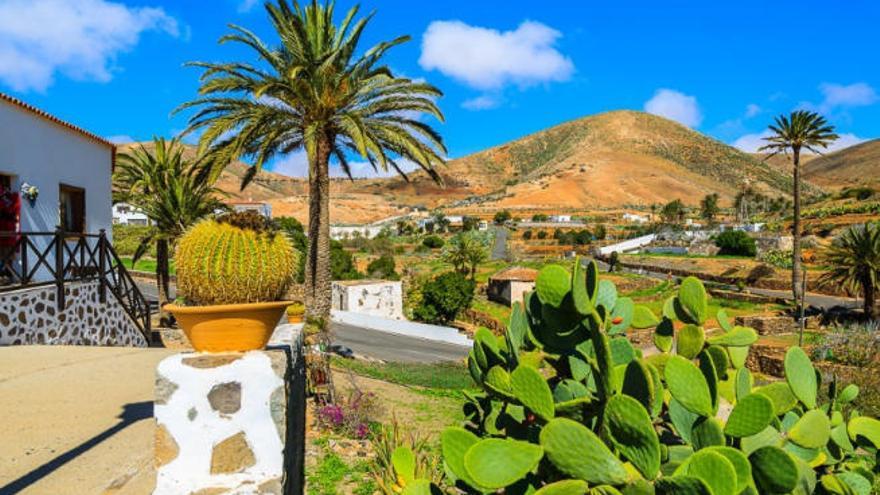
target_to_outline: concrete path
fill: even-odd
[[[151,493],[154,484],[152,403],[155,365],[174,350],[70,346],[0,346],[0,494],[57,495],[67,494],[90,495],[94,494],[145,495]]]
[[[470,347],[463,346],[377,331],[334,322],[331,326],[335,343],[343,345],[350,348],[357,354],[387,361],[402,362],[418,362],[425,363],[460,360],[466,357]]]
[[[505,259],[507,252],[507,248],[506,244],[509,231],[506,227],[494,227],[495,241],[491,253],[491,259],[494,260]]]

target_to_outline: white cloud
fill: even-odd
[[[768,143],[763,139],[771,134],[769,130],[764,131],[759,133],[746,134],[735,140],[731,145],[736,148],[748,153],[754,153],[758,152],[758,149]]]
[[[254,8],[259,1],[260,0],[240,0],[238,7],[238,11],[242,13],[248,12]]]
[[[488,95],[482,95],[477,97],[470,99],[464,101],[461,106],[466,109],[475,111],[495,108],[500,104],[500,100],[498,98]]]
[[[109,81],[112,77],[113,65],[118,55],[135,47],[142,33],[149,31],[160,31],[175,37],[181,36],[177,21],[160,8],[148,7],[132,7],[106,0],[3,0],[0,4],[0,81],[19,91],[35,90],[44,92],[53,82],[57,72],[77,80]]]
[[[758,133],[746,134],[735,140],[731,145],[745,152],[752,153],[756,153],[760,147],[764,146],[768,142],[763,139],[772,133],[768,130]],[[839,139],[832,143],[829,147],[824,149],[820,148],[819,151],[823,153],[828,153],[849,147],[860,143],[867,140],[850,133],[839,134]]]
[[[831,83],[822,83],[819,88],[825,98],[822,105],[830,107],[845,106],[859,106],[870,105],[877,101],[878,97],[874,89],[864,82],[847,85],[843,85]]]
[[[671,89],[660,88],[656,91],[652,98],[645,103],[644,108],[646,112],[664,117],[678,122],[689,127],[697,127],[702,121],[703,117],[696,98]]]
[[[747,118],[751,118],[761,113],[762,109],[758,104],[751,103],[746,106],[745,117]]]
[[[557,50],[554,46],[561,33],[543,24],[532,21],[524,21],[513,31],[503,31],[477,26],[471,26],[460,21],[433,21],[423,35],[422,48],[419,64],[426,70],[435,70],[477,89],[498,89],[509,83],[524,86],[553,81],[564,81],[570,78],[575,69],[572,61]]]
[[[115,136],[110,136],[105,139],[115,144],[126,144],[136,142],[131,136],[127,135],[113,135]]]
[[[299,151],[277,159],[267,168],[273,172],[293,177],[307,177],[309,165],[305,151]],[[353,160],[348,162],[354,178],[394,177],[398,175],[396,171],[389,167],[389,171],[375,171],[369,162]],[[405,159],[395,160],[403,171],[409,173],[419,168],[417,164]],[[330,167],[330,176],[335,177],[347,177],[337,162],[331,160]]]

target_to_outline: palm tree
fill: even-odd
[[[853,226],[844,231],[830,246],[824,256],[825,262],[832,268],[820,277],[820,283],[837,283],[851,294],[861,293],[863,300],[863,309],[867,319],[871,320],[877,317],[875,306],[876,293],[880,283],[880,224],[870,224]]]
[[[451,238],[447,244],[443,254],[444,261],[452,264],[455,270],[464,275],[469,276],[473,280],[475,277],[477,267],[482,263],[488,259],[488,245],[482,236],[474,231],[460,233]]]
[[[803,312],[804,282],[802,272],[801,247],[801,199],[800,156],[803,149],[821,155],[819,148],[825,148],[839,137],[834,131],[834,127],[827,122],[825,118],[814,112],[799,110],[792,112],[789,116],[781,115],[775,118],[775,123],[769,126],[771,135],[765,138],[767,144],[759,148],[759,152],[769,151],[767,159],[779,153],[791,153],[793,168],[793,221],[792,232],[793,236],[792,291],[797,306],[799,325],[803,333]]]
[[[163,138],[154,139],[150,149],[142,143],[129,152],[118,153],[114,178],[114,201],[128,203],[141,210],[156,227],[142,239],[132,258],[135,263],[146,251],[153,242],[156,246],[156,275],[161,319],[167,319],[162,306],[169,302],[169,246],[190,226],[225,206],[217,198],[220,193],[206,175],[200,161],[187,159],[184,155],[184,147],[176,140],[167,141]]]
[[[714,224],[716,216],[720,213],[719,202],[719,195],[716,193],[712,193],[704,196],[700,204],[700,213],[702,218],[711,224]]]
[[[351,179],[348,152],[367,161],[377,170],[394,170],[403,176],[403,162],[415,163],[439,183],[434,167],[442,163],[446,151],[439,133],[418,118],[427,113],[442,121],[443,117],[434,100],[442,93],[430,84],[396,76],[381,62],[388,50],[409,40],[408,35],[382,42],[362,52],[357,47],[371,15],[354,21],[359,9],[355,5],[337,26],[333,20],[334,2],[320,4],[314,0],[306,6],[279,0],[264,5],[279,39],[268,45],[248,29],[233,25],[231,33],[221,38],[220,43],[234,42],[252,51],[258,62],[207,63],[198,61],[190,65],[204,69],[199,98],[177,109],[195,109],[186,132],[201,131],[200,147],[213,157],[213,176],[217,176],[229,161],[243,157],[253,159],[254,165],[243,179],[242,187],[246,186],[263,164],[278,156],[304,150],[309,162],[309,211],[305,301],[310,325],[326,321],[330,311],[329,162],[333,158]]]

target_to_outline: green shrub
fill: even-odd
[[[430,249],[437,249],[443,247],[445,241],[440,237],[436,235],[429,235],[422,240],[422,245]]]
[[[331,274],[333,280],[353,280],[362,278],[362,276],[357,270],[352,257],[351,253],[345,250],[341,242],[333,240],[331,244],[330,254]]]
[[[756,253],[756,244],[754,239],[745,232],[737,230],[728,230],[719,234],[715,239],[716,246],[720,248],[719,255],[729,255],[754,257]]]
[[[484,329],[477,330],[467,364],[472,378],[483,390],[478,394],[466,394],[464,427],[449,427],[441,433],[441,449],[448,479],[466,493],[721,495],[807,493],[868,494],[877,476],[877,450],[880,445],[880,421],[853,410],[852,403],[860,396],[858,386],[838,384],[825,388],[805,351],[792,346],[784,356],[784,380],[760,386],[745,366],[750,346],[759,337],[753,329],[734,325],[722,310],[710,315],[706,290],[698,278],[686,277],[675,295],[668,300],[661,316],[619,294],[611,281],[600,280],[596,264],[576,261],[571,272],[558,265],[546,265],[537,276],[535,291],[526,295],[524,303],[516,303],[505,335],[498,337]],[[629,329],[653,329],[654,350],[648,355],[633,347],[626,335]],[[707,333],[703,326],[712,317],[722,328]],[[428,493],[429,479],[419,479],[419,493]],[[733,407],[722,413],[722,401]],[[677,319],[682,330],[673,331]]]
[[[759,255],[759,260],[770,265],[783,269],[790,269],[792,266],[792,252],[785,250],[767,250]]]
[[[598,224],[594,229],[593,234],[596,240],[604,240],[607,236],[607,230],[604,224]]]
[[[524,240],[531,240],[533,236],[533,232],[530,230],[525,230],[527,231],[523,232],[522,237]]]
[[[495,223],[500,225],[510,221],[512,217],[511,213],[507,210],[501,210],[495,214],[493,219]]]
[[[155,231],[155,228],[150,226],[128,225],[114,224],[112,227],[112,243],[114,248],[119,256],[126,257],[133,256],[142,239]],[[155,243],[150,243],[149,249],[144,255],[155,259]]]
[[[546,239],[547,235],[547,232],[542,230],[537,233],[537,237],[539,240],[543,240]]]
[[[305,264],[307,255],[308,239],[304,231],[304,227],[300,221],[292,217],[279,217],[274,220],[278,227],[290,240],[294,247],[300,254],[298,261],[297,283],[303,283],[305,275]]]
[[[421,290],[421,304],[414,309],[414,317],[421,321],[438,324],[445,324],[455,320],[459,312],[470,306],[476,283],[459,272],[447,272],[425,283]]]
[[[396,271],[396,265],[393,256],[389,255],[383,255],[378,258],[370,262],[366,272],[368,277],[390,280],[399,280],[400,277]]]
[[[548,215],[542,213],[538,213],[533,215],[531,220],[534,222],[545,222],[549,219]]]

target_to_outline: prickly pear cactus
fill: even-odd
[[[876,463],[880,442],[880,421],[852,410],[859,387],[830,385],[828,401],[821,403],[820,380],[805,352],[795,346],[785,355],[786,380],[755,387],[755,379],[744,366],[751,345],[758,339],[754,329],[734,325],[724,310],[710,316],[706,290],[696,277],[683,280],[677,295],[667,300],[660,316],[619,293],[612,282],[600,279],[596,263],[577,260],[572,271],[553,264],[540,271],[534,292],[513,308],[509,329],[502,339],[482,330],[476,334],[467,365],[482,394],[467,395],[464,427],[447,428],[440,436],[445,469],[458,491],[468,493],[537,493],[541,495],[700,494],[709,495],[792,494],[870,494],[878,471]],[[634,347],[626,337],[630,328],[654,328],[653,348],[650,353]],[[713,315],[720,328],[705,328]]]

